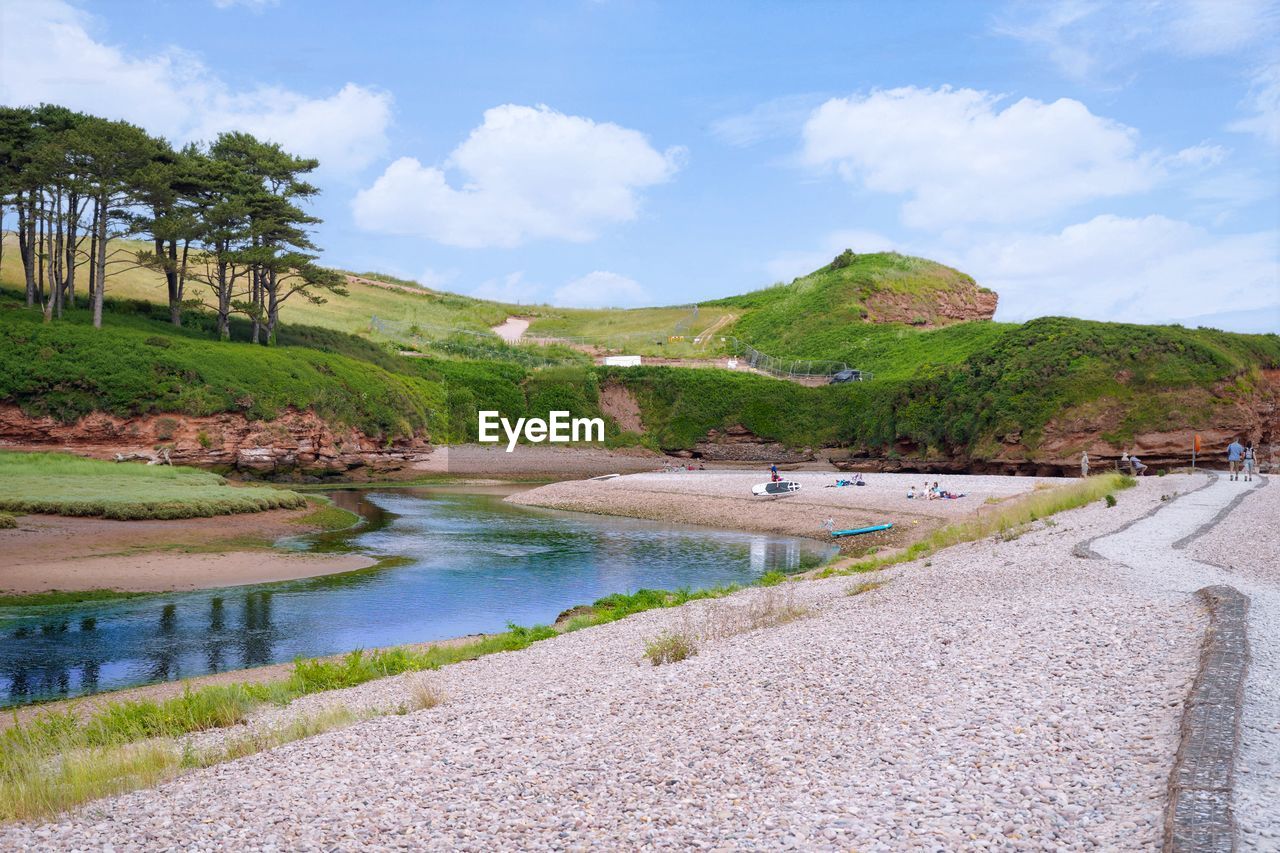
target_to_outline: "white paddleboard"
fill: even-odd
[[[752,494],[756,496],[780,496],[794,493],[799,491],[801,487],[800,483],[792,481],[781,480],[781,481],[758,484],[752,487]]]

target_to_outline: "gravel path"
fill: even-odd
[[[1185,496],[1148,518],[1117,534],[1093,542],[1096,553],[1131,567],[1139,583],[1186,594],[1209,584],[1230,584],[1249,597],[1249,636],[1251,659],[1245,690],[1240,754],[1238,758],[1234,809],[1243,844],[1249,849],[1280,849],[1280,565],[1280,488],[1262,488],[1267,482],[1261,477],[1250,483],[1215,476],[1209,485]]]
[[[643,615],[428,674],[451,698],[435,709],[376,719],[182,777],[158,788],[104,800],[49,824],[0,826],[0,848],[118,847],[212,849],[403,847],[456,850],[630,848],[958,849],[1148,849],[1158,845],[1182,699],[1193,676],[1205,619],[1187,596],[1149,593],[1115,563],[1074,557],[1072,546],[1140,517],[1188,477],[1166,477],[1123,492],[1115,509],[1096,504],[1055,518],[1013,541],[981,540],[879,574],[887,586],[852,596],[845,591],[867,576],[809,581]],[[791,596],[812,615],[786,624],[701,642],[696,657],[656,668],[642,659],[644,644],[663,630],[698,630],[769,596]],[[313,710],[321,704],[394,705],[406,697],[403,677],[294,703]]]

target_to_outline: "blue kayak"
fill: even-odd
[[[883,524],[853,529],[832,531],[830,536],[837,537],[850,536],[876,532],[892,528],[892,522]]]

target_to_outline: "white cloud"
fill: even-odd
[[[0,8],[0,31],[22,32],[22,38],[6,38],[0,54],[0,102],[11,105],[56,103],[106,117],[125,119],[178,142],[207,139],[222,131],[243,130],[278,143],[294,154],[320,158],[323,169],[356,172],[384,154],[393,99],[386,93],[349,83],[335,94],[317,98],[277,87],[262,86],[242,91],[233,90],[192,54],[173,48],[154,56],[136,57],[91,36],[92,17],[60,0],[6,0]]]
[[[428,238],[444,244],[463,247],[514,247],[539,238],[584,242],[595,238],[604,225],[636,219],[639,205],[638,190],[667,181],[678,169],[685,153],[680,147],[657,152],[639,131],[582,117],[566,115],[544,106],[503,105],[485,111],[484,120],[440,167],[425,165],[410,156],[393,162],[371,186],[357,194],[352,206],[358,226],[371,231]],[[456,185],[450,182],[447,171],[455,170],[461,178]]]
[[[651,298],[647,291],[635,280],[617,273],[605,271],[593,271],[558,288],[553,295],[553,304],[566,307],[593,308],[615,307],[619,308],[636,307],[650,303]]]
[[[829,100],[813,113],[804,126],[803,161],[814,167],[831,168],[847,180],[874,191],[908,195],[902,211],[904,221],[911,226],[934,228],[969,222],[1012,222],[1049,215],[1093,199],[1125,195],[1149,189],[1164,174],[1160,158],[1138,150],[1136,130],[1093,114],[1081,102],[1064,98],[1051,103],[1025,98],[1000,109],[1000,96],[969,89],[922,89],[909,87]]]
[[[830,233],[822,239],[819,246],[813,249],[785,251],[775,256],[766,263],[765,268],[773,281],[789,282],[830,263],[834,257],[848,248],[858,254],[891,251],[901,248],[901,244],[879,233],[861,230],[843,230]]]
[[[516,271],[504,276],[487,280],[472,289],[470,295],[476,298],[514,304],[532,304],[536,302],[541,291],[540,285],[525,281],[523,271]]]
[[[1275,0],[1147,0],[1143,2],[1102,3],[1095,0],[1059,0],[1055,2],[1013,3],[995,23],[995,31],[1021,40],[1044,52],[1064,74],[1075,79],[1097,81],[1132,64],[1141,54],[1157,52],[1196,57],[1228,55],[1267,41],[1276,32],[1279,6]]]
[[[1140,323],[1161,323],[1204,314],[1263,309],[1280,300],[1280,235],[1272,231],[1220,236],[1192,224],[1156,215],[1136,219],[1104,215],[1050,234],[1007,235],[961,249],[936,249],[930,254],[965,271],[1000,295],[999,319],[1020,320],[1051,314]]]
[[[710,129],[714,135],[731,145],[745,147],[767,139],[793,135],[812,111],[823,99],[818,95],[793,95],[766,101],[743,113],[727,116],[712,122]]]
[[[1229,126],[1231,130],[1256,134],[1273,145],[1280,145],[1280,62],[1261,70],[1253,78],[1251,92],[1246,105],[1252,115]]]

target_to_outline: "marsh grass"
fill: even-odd
[[[17,527],[16,519],[11,514],[0,512],[0,529],[13,529]]]
[[[217,747],[198,749],[171,736],[155,736],[139,742],[92,744],[77,737],[73,727],[65,724],[46,726],[39,737],[8,738],[0,757],[0,820],[19,820],[51,816],[91,800],[151,786],[175,777],[187,769],[207,766],[245,756],[347,725],[360,718],[349,709],[338,705],[314,715],[298,717],[281,727],[232,737]]]
[[[295,509],[306,507],[306,499],[295,492],[267,487],[233,487],[219,475],[187,467],[108,462],[60,453],[32,453],[0,452],[0,511],[78,516],[99,516],[111,519],[168,519],[201,517],[284,508]]]
[[[359,515],[350,511],[337,506],[327,499],[307,497],[308,501],[315,507],[313,511],[304,516],[291,519],[291,523],[320,529],[326,531],[335,531],[346,530],[356,525],[361,520]]]

